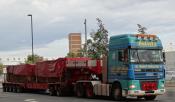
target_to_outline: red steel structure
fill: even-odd
[[[34,65],[28,64],[16,65],[8,66],[7,69],[7,78],[6,82],[3,83],[3,91],[6,92],[21,92],[29,90],[49,90],[50,95],[60,95],[58,96],[72,95],[75,93],[80,96],[82,92],[78,91],[77,86],[78,88],[77,82],[81,80],[95,80],[101,78],[102,68],[101,60],[93,60],[89,58],[57,58],[59,59],[46,61],[38,62]],[[89,91],[89,87],[88,85],[84,85],[88,90],[87,95],[93,94],[91,93],[93,92]]]

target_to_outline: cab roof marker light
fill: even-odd
[[[136,38],[139,40],[141,40],[141,37],[139,36]]]
[[[149,38],[151,37],[156,38],[156,35],[154,35],[150,34],[149,36],[148,34]]]
[[[153,41],[152,40],[155,38],[150,36],[149,39],[149,40]]]
[[[146,40],[149,38],[146,36],[145,35],[143,39]]]
[[[144,38],[145,35],[143,34],[136,34],[136,37],[139,37]]]
[[[154,38],[154,40],[158,41],[159,39],[158,38]]]
[[[155,38],[151,37],[148,39],[152,41],[152,40]]]
[[[140,40],[144,39],[144,36],[146,35],[142,34],[138,34],[134,35],[136,36],[138,40]]]

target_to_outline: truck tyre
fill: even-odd
[[[21,93],[22,92],[22,88],[21,87],[17,87],[16,90],[17,93]]]
[[[57,90],[56,93],[57,96],[61,96],[61,94],[59,90]]]
[[[112,98],[117,101],[123,100],[122,99],[122,90],[120,84],[116,83],[114,85],[113,83],[112,90]]]
[[[143,98],[143,96],[137,96],[138,101],[139,100]]]
[[[49,92],[50,97],[51,96],[55,96],[56,94],[53,90]]]
[[[6,87],[3,87],[3,92],[6,92]]]
[[[153,95],[149,96],[144,96],[145,100],[154,100],[156,97],[156,95]]]
[[[58,96],[63,96],[62,92],[60,91],[62,90],[57,89],[56,94]]]
[[[84,93],[85,95],[84,90],[84,89],[82,85],[83,84],[78,84],[76,88],[76,95],[79,97],[84,97]]]
[[[86,97],[89,98],[93,98],[94,95],[93,90],[93,86],[91,84],[87,84],[86,89]]]
[[[9,86],[7,86],[6,89],[7,92],[11,91],[10,90]]]
[[[56,92],[53,87],[50,87],[49,90],[49,95],[51,96],[55,96],[56,94]]]
[[[13,87],[13,92],[16,93],[17,92],[17,88],[15,87]]]
[[[9,92],[13,92],[13,87],[11,86],[8,88],[10,89]]]

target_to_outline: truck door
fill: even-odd
[[[109,52],[108,68],[108,80],[109,82],[113,82],[117,80],[123,79],[127,79],[127,75],[128,67],[127,65],[128,61],[128,50],[126,49],[119,49],[121,50],[117,50]]]
[[[118,60],[116,62],[116,67],[118,70],[117,77],[120,79],[126,79],[127,78],[128,64],[128,49],[122,49],[118,50]]]

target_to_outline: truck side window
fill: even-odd
[[[128,50],[126,49],[122,50],[119,50],[118,53],[118,60],[122,62],[127,62],[128,60]]]
[[[123,50],[119,50],[118,53],[118,60],[123,62],[124,60],[124,51]]]
[[[128,50],[126,48],[124,51],[124,61],[127,62],[128,62]]]

